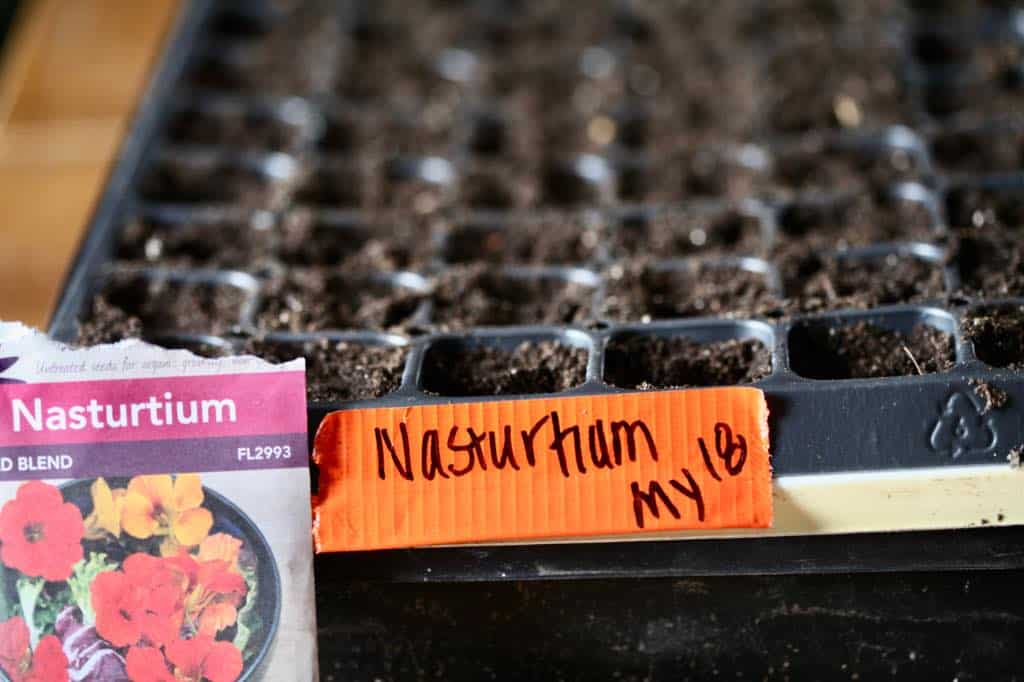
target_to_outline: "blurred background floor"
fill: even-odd
[[[62,281],[127,124],[176,11],[177,0],[24,0],[20,2],[3,48],[3,61],[0,65],[0,320],[20,320],[35,326],[45,326]],[[12,8],[0,1],[0,25]]]

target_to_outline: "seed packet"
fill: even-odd
[[[89,349],[72,349],[16,323],[0,323],[0,671],[10,680],[142,681],[171,680],[312,680],[317,677],[304,368],[302,360],[274,366],[252,357],[205,359],[183,350],[166,350],[133,340]]]

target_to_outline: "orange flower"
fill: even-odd
[[[225,533],[217,533],[207,537],[200,543],[196,559],[201,562],[218,560],[227,562],[233,570],[237,570],[238,558],[243,541]]]
[[[189,579],[184,602],[185,622],[191,624],[195,631],[213,636],[223,629],[235,623],[238,609],[249,589],[242,575],[233,570],[228,562],[218,560],[198,562],[191,555],[180,555],[165,561],[176,566]]]
[[[134,477],[129,483],[124,499],[121,521],[121,526],[125,533],[140,539],[146,539],[156,535],[168,535],[179,545],[190,547],[197,545],[207,536],[213,524],[212,514],[202,506],[203,494],[199,476],[195,474],[182,474],[173,479],[168,475],[151,475]]]
[[[121,517],[126,491],[122,488],[112,490],[103,478],[97,478],[91,486],[91,492],[93,504],[93,512],[85,519],[86,537],[93,539],[102,539],[107,533],[117,538],[121,532]]]

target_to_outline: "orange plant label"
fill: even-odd
[[[671,530],[769,527],[772,510],[766,402],[760,389],[732,387],[348,410],[332,413],[324,420],[316,436],[314,458],[320,469],[319,492],[314,504],[314,530],[317,552],[380,549],[442,544],[619,535]]]

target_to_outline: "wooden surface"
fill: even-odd
[[[0,319],[21,321],[45,327],[63,279],[136,102],[146,82],[150,66],[159,55],[163,37],[173,21],[178,3],[174,0],[31,0],[24,2],[4,52],[0,75]]]

